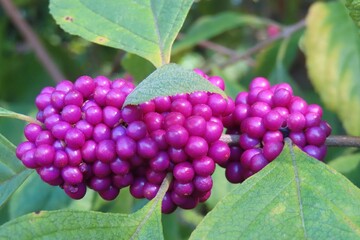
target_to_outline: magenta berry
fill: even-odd
[[[322,112],[321,107],[315,104],[308,105],[302,98],[293,95],[293,91],[290,85],[286,83],[282,83],[271,86],[265,78],[259,77],[250,82],[249,92],[243,92],[239,93],[235,100],[235,108],[230,117],[223,118],[223,124],[228,128],[226,133],[239,135],[239,151],[234,150],[230,151],[230,161],[219,165],[226,168],[226,176],[230,182],[236,183],[241,182],[250,176],[259,171],[280,154],[284,145],[284,139],[289,137],[295,145],[299,146],[304,151],[310,155],[320,160],[324,158],[326,152],[325,139],[331,134],[331,129],[327,123],[321,120]],[[209,156],[217,161],[212,152]]]

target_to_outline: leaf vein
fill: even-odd
[[[290,151],[291,161],[292,159],[292,164],[294,171],[296,185],[297,191],[297,197],[299,205],[299,207],[301,222],[303,228],[304,238],[307,239],[308,239],[307,233],[306,229],[305,224],[303,209],[303,205],[301,197],[301,192],[300,179],[298,170],[295,158],[295,153],[294,153],[292,144],[291,140],[287,138],[288,139],[285,139],[287,145],[288,145]]]

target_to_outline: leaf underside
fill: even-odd
[[[133,105],[145,102],[155,98],[159,96],[171,96],[180,93],[189,93],[197,91],[205,91],[212,92],[220,94],[225,97],[226,97],[225,93],[219,88],[214,86],[208,81],[197,74],[194,71],[185,69],[180,66],[176,64],[168,64],[161,67],[155,71],[140,83],[128,96],[124,104],[124,105]]]

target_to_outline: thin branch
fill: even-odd
[[[334,147],[355,147],[360,148],[360,137],[350,136],[330,136],[326,139],[325,143],[327,146]],[[239,135],[222,135],[220,139],[221,140],[231,145],[234,145],[239,143]]]
[[[227,61],[219,65],[220,68],[224,68],[233,64],[241,60],[247,59],[251,57],[254,54],[260,51],[274,42],[281,39],[290,37],[292,34],[296,32],[305,27],[306,23],[304,19],[302,20],[301,20],[295,24],[283,28],[281,33],[271,38],[269,38],[261,42],[260,42],[245,52],[241,54],[237,54],[232,57]]]
[[[0,0],[0,3],[4,9],[6,13],[10,18],[13,23],[29,44],[33,49],[37,57],[41,63],[55,82],[59,82],[65,79],[64,75],[63,75],[49,55],[36,34],[32,29],[28,23],[23,19],[20,12],[12,2],[11,0]]]
[[[326,140],[326,144],[327,146],[342,147],[360,147],[360,137],[350,136],[329,136]]]

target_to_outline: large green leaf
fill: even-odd
[[[327,107],[338,114],[343,123],[345,128],[349,134],[358,135],[360,134],[360,70],[360,36],[357,28],[347,13],[346,9],[342,3],[334,1],[332,2],[316,2],[310,9],[307,19],[307,28],[304,41],[308,72],[311,80]]]
[[[14,233],[16,233],[16,239],[28,240],[43,238],[50,239],[163,239],[163,232],[161,222],[161,207],[162,199],[168,189],[169,181],[167,178],[162,185],[156,197],[141,209],[133,214],[123,214],[105,213],[89,211],[66,210],[52,211],[47,211],[34,213],[23,216],[6,223],[0,227],[0,239],[6,238],[10,239],[14,237]]]
[[[155,71],[139,84],[128,96],[124,104],[124,105],[133,104],[138,104],[155,98],[158,96],[169,96],[174,95],[180,93],[190,93],[196,91],[205,91],[218,93],[226,97],[225,93],[219,88],[214,86],[208,81],[197,74],[194,71],[185,69],[178,65],[174,64],[168,64],[161,67]]]
[[[349,14],[357,25],[360,26],[360,0],[346,0],[346,4],[345,5],[348,9],[349,10]]]
[[[360,239],[360,191],[350,181],[327,165],[310,157],[297,148],[288,143],[281,155],[261,171],[240,185],[218,203],[214,209],[204,219],[192,234],[191,239]]]
[[[210,16],[206,16],[202,17],[191,25],[185,36],[174,44],[173,51],[172,53],[175,54],[183,50],[194,46],[201,41],[206,40],[213,37],[218,35],[226,31],[233,29],[237,27],[246,25],[254,27],[255,26],[262,26],[268,24],[266,20],[258,17],[246,14],[240,14],[233,12],[223,12],[216,15]]]
[[[15,153],[15,146],[7,140],[4,136],[0,134],[0,208],[7,200],[24,181],[31,174],[32,170],[27,169],[22,165],[21,161],[16,158]]]
[[[171,48],[176,37],[194,0],[120,0],[108,0],[104,3],[97,0],[50,0],[50,10],[56,21],[64,30],[72,34],[78,35],[90,41],[104,45],[122,49],[129,52],[137,54],[149,60],[157,67],[169,63]]]

